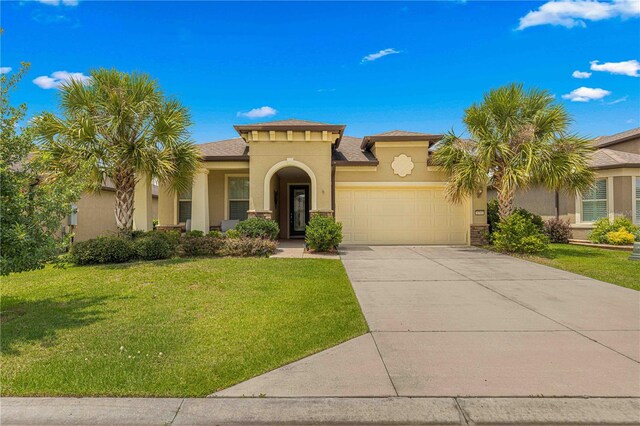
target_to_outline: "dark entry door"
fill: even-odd
[[[290,236],[304,236],[306,225],[309,220],[309,185],[291,185],[289,188],[289,232]]]

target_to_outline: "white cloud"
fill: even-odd
[[[623,102],[624,102],[628,99],[628,95],[627,95],[623,97],[610,102],[606,102],[606,105],[612,105],[617,104]]]
[[[277,114],[277,110],[269,106],[263,106],[263,107],[251,109],[250,111],[244,112],[238,112],[237,115],[239,117],[256,118],[260,118],[272,116]]]
[[[378,52],[367,55],[363,58],[361,62],[363,63],[367,62],[374,61],[388,55],[394,54],[398,54],[401,53],[393,48],[389,48],[381,50]]]
[[[608,72],[614,74],[625,75],[635,77],[640,77],[638,73],[640,70],[640,64],[637,60],[633,60],[618,62],[607,62],[599,65],[599,61],[595,60],[590,62],[591,66],[590,69],[594,71],[601,71]],[[640,1],[637,3],[640,4]]]
[[[581,79],[588,79],[592,74],[593,73],[575,70],[572,74],[573,79],[574,78]]]
[[[588,102],[591,100],[596,100],[601,99],[611,94],[611,92],[600,88],[595,88],[581,87],[574,90],[569,93],[561,96],[563,99],[567,99],[573,102]]]
[[[78,0],[37,0],[38,2],[46,5],[55,6],[60,6],[61,4],[67,6],[77,6],[79,2]]]
[[[0,74],[4,74],[8,73],[12,71],[12,68],[10,67],[0,67]]]
[[[613,2],[592,0],[559,0],[557,1],[549,1],[538,8],[537,10],[528,12],[524,17],[520,18],[518,30],[522,30],[529,27],[544,25],[549,25],[562,26],[568,28],[578,27],[586,27],[585,21],[597,21],[616,17],[627,18],[636,17],[640,16],[640,2],[637,0],[613,0]]]
[[[72,80],[77,80],[83,82],[89,82],[91,79],[91,77],[79,72],[70,73],[66,71],[57,71],[48,76],[40,76],[34,79],[33,83],[43,89],[48,89],[57,88],[65,82]]]

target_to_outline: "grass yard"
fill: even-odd
[[[64,270],[51,268],[4,277],[1,281],[1,395],[6,396],[204,396],[367,332],[367,326],[341,262],[337,260],[311,259],[174,259],[163,261],[92,267],[70,267]]]
[[[544,255],[527,257],[527,259],[540,263],[600,280],[640,291],[640,261],[629,261],[628,258],[631,253],[627,251],[619,251],[565,244],[551,244],[549,252]]]

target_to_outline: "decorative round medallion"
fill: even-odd
[[[394,160],[392,163],[393,172],[401,177],[404,177],[411,174],[414,167],[414,163],[412,161],[411,157],[406,156],[405,154],[402,154],[394,158]]]

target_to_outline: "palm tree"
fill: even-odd
[[[482,103],[473,105],[465,110],[463,121],[471,139],[463,139],[451,132],[443,138],[434,154],[434,163],[442,167],[449,176],[446,192],[448,198],[456,203],[490,184],[496,189],[499,206],[499,215],[502,221],[513,212],[513,202],[516,191],[537,184],[552,190],[585,190],[592,185],[594,175],[588,164],[592,149],[591,140],[568,131],[571,120],[563,105],[554,103],[554,97],[546,91],[537,89],[525,90],[522,84],[511,84],[491,91],[484,95]]]
[[[125,73],[115,70],[99,69],[91,72],[90,81],[70,80],[60,86],[61,117],[47,112],[36,119],[37,132],[44,150],[50,157],[54,174],[69,176],[80,175],[84,178],[89,177],[89,189],[99,190],[107,178],[115,186],[115,217],[118,228],[124,232],[130,231],[133,225],[134,195],[136,184],[144,174],[176,191],[187,189],[191,183],[193,175],[199,167],[199,152],[190,139],[188,128],[191,124],[190,113],[178,100],[165,97],[159,88],[158,83],[145,74]]]

